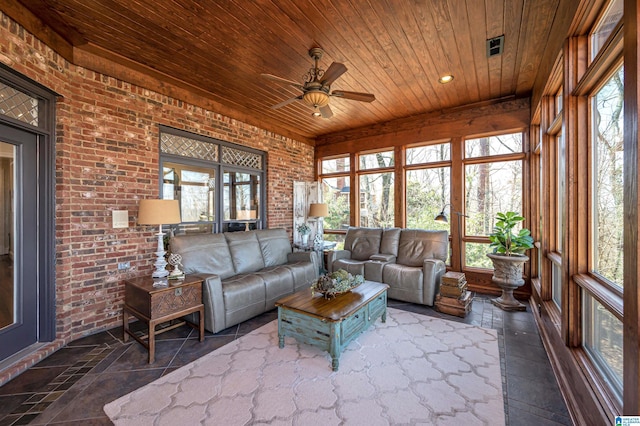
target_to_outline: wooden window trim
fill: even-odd
[[[503,162],[510,161],[525,160],[527,156],[525,152],[517,152],[519,153],[508,154],[504,154],[492,156],[476,157],[470,158],[466,158],[462,161],[464,165],[476,164],[491,163]]]
[[[562,128],[562,111],[560,111],[555,117],[547,130],[547,134],[551,136],[556,137],[561,132]]]
[[[422,163],[409,165],[405,165],[404,168],[405,171],[414,170],[418,170],[434,168],[451,167],[451,161],[438,161],[440,162]]]
[[[624,317],[624,312],[622,295],[604,286],[597,280],[586,274],[578,274],[573,276],[573,279],[578,286],[588,293],[602,305],[619,320],[622,322]]]
[[[621,21],[616,27],[609,39],[591,63],[580,80],[572,91],[572,96],[588,96],[597,89],[597,86],[602,83],[602,80],[606,80],[606,76],[613,73],[623,62],[623,27]]]

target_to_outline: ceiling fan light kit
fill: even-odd
[[[313,107],[321,107],[325,106],[329,104],[329,95],[321,90],[313,90],[306,92],[303,96],[303,101],[309,105]]]
[[[314,109],[312,116],[317,117],[330,118],[334,114],[329,106],[330,97],[339,97],[345,99],[363,102],[371,102],[375,100],[374,94],[356,92],[342,91],[337,91],[331,92],[330,88],[331,84],[347,71],[346,66],[341,63],[333,62],[326,71],[318,66],[318,61],[323,57],[323,50],[317,46],[309,50],[310,57],[314,59],[314,65],[304,76],[304,83],[302,84],[269,74],[262,74],[262,77],[281,83],[289,84],[303,91],[302,95],[289,99],[272,106],[271,109],[277,109],[297,100],[301,100]]]

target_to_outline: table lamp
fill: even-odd
[[[325,203],[311,203],[309,209],[308,218],[316,218],[316,235],[314,239],[314,245],[321,245],[323,241],[323,233],[322,218],[328,216],[329,212],[328,209],[328,205]]]
[[[138,224],[143,225],[158,225],[159,227],[157,248],[156,254],[157,258],[154,264],[156,268],[151,277],[160,278],[168,276],[169,272],[166,268],[167,263],[164,257],[165,253],[164,250],[162,224],[177,224],[181,222],[180,209],[178,200],[145,199],[140,201],[138,217]]]

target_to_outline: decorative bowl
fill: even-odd
[[[321,294],[326,299],[332,299],[338,295],[346,293],[364,282],[364,277],[361,275],[353,275],[342,269],[340,269],[332,273],[321,275],[318,279],[314,281],[311,287],[312,295]]]

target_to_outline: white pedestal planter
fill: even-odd
[[[523,285],[525,281],[522,276],[524,264],[530,259],[525,255],[516,255],[508,256],[490,253],[486,255],[492,260],[494,267],[494,274],[491,280],[502,289],[502,295],[490,302],[506,311],[526,311],[526,306],[514,298],[513,291],[517,288]]]

